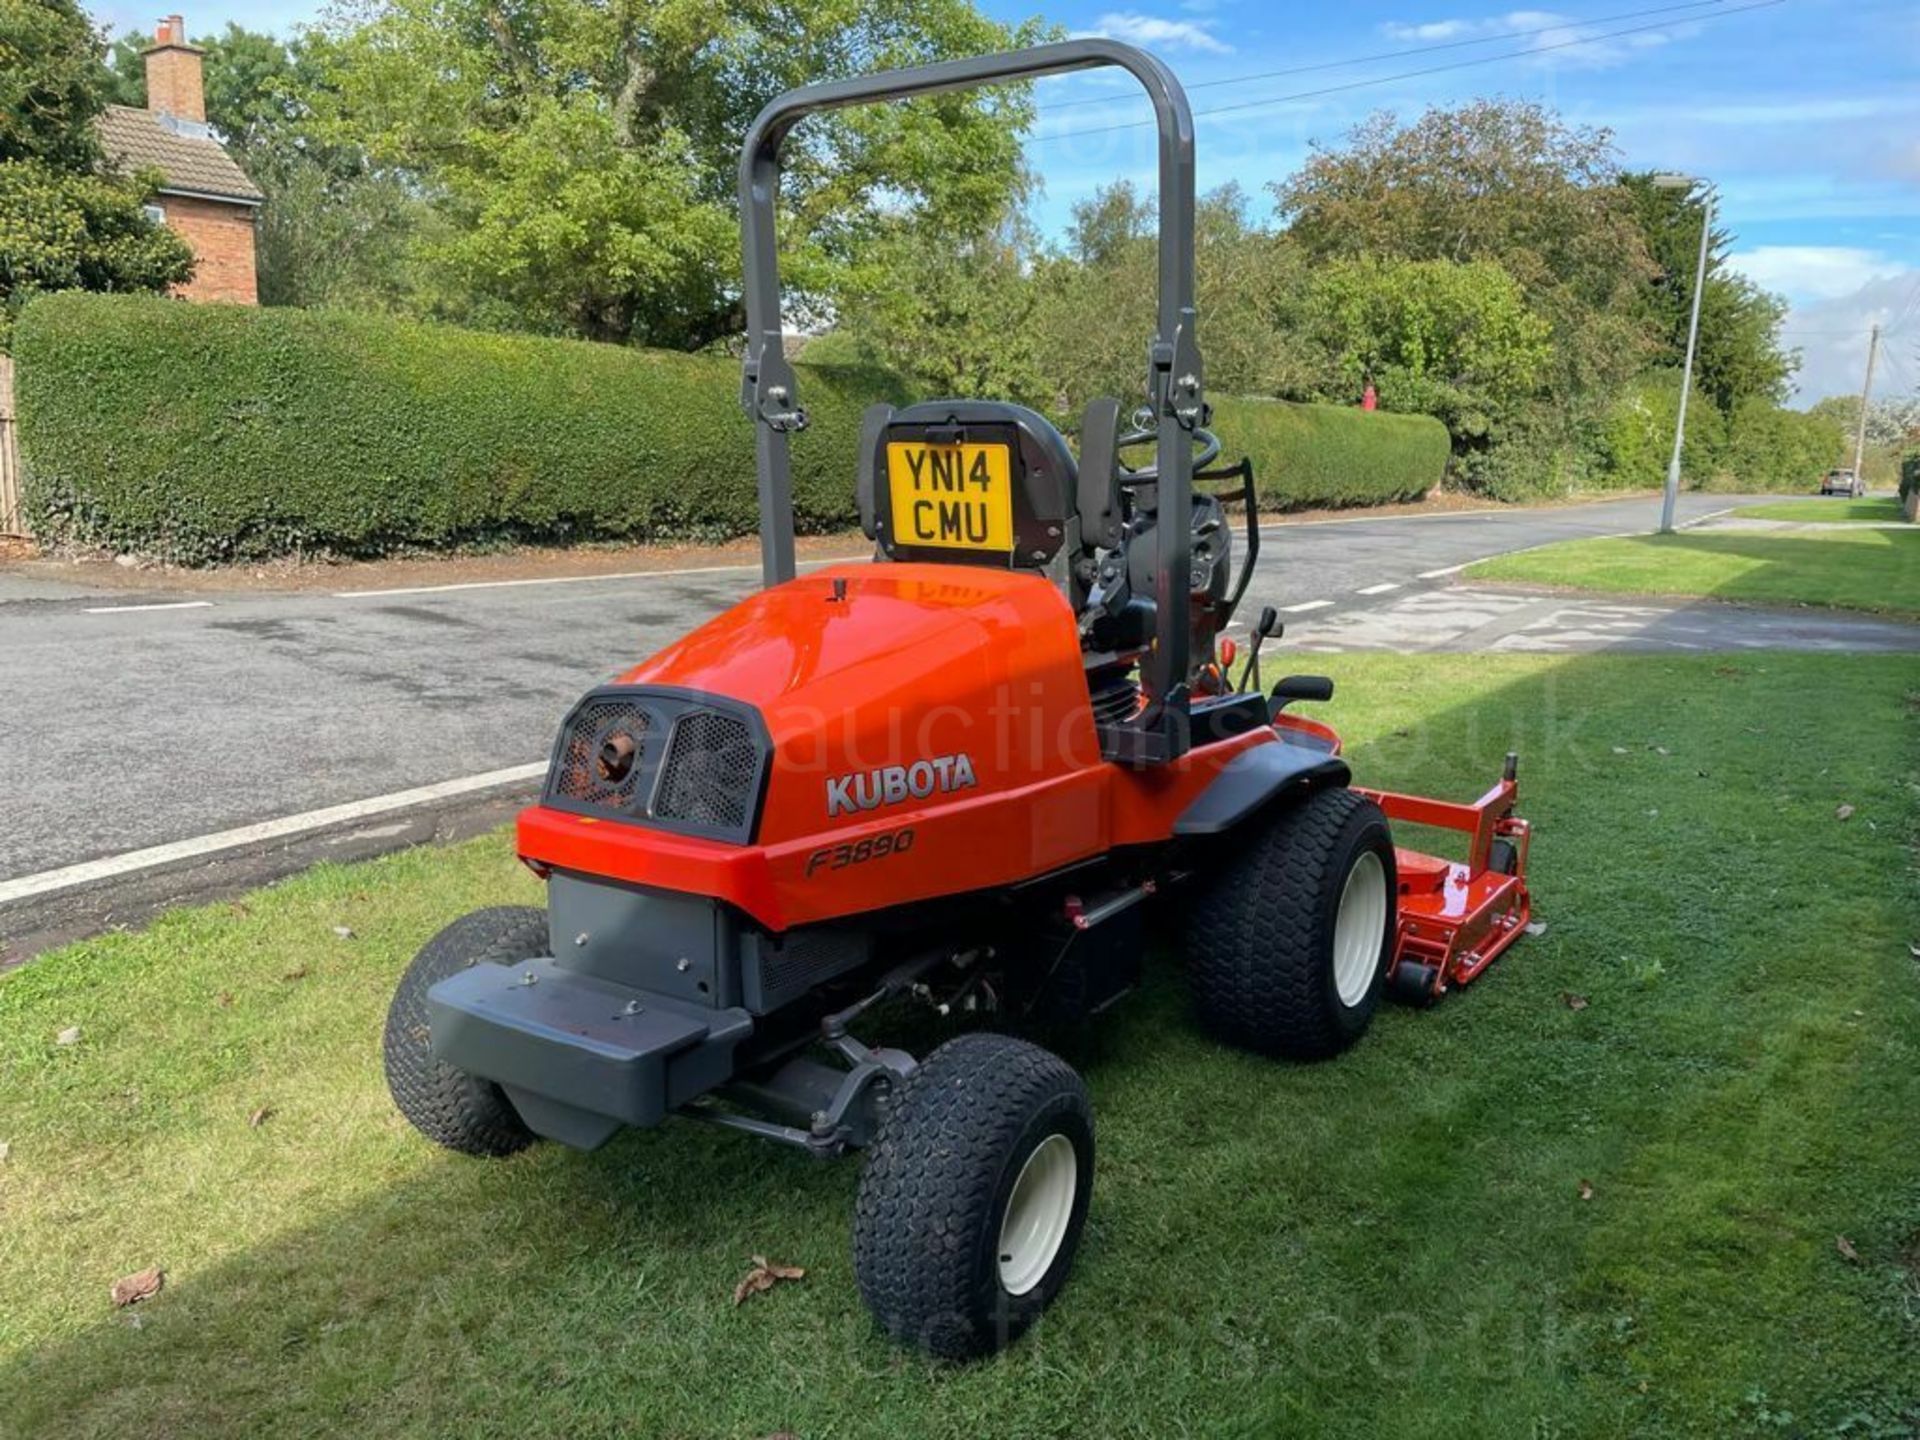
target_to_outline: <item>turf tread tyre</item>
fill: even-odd
[[[404,972],[389,1007],[383,1039],[383,1060],[389,1091],[400,1113],[423,1135],[446,1148],[478,1157],[504,1157],[525,1148],[534,1138],[497,1085],[444,1064],[431,1054],[426,993],[437,981],[477,963],[515,964],[547,953],[548,927],[545,911],[531,907],[494,907],[472,912],[444,928],[424,946]]]
[[[1219,871],[1187,911],[1185,946],[1195,1007],[1202,1025],[1222,1040],[1263,1054],[1306,1060],[1326,1058],[1345,1049],[1364,1032],[1379,1001],[1385,969],[1384,954],[1366,994],[1357,1006],[1343,1006],[1334,987],[1332,936],[1341,891],[1353,860],[1367,847],[1382,855],[1388,894],[1386,944],[1394,934],[1394,899],[1397,889],[1390,830],[1377,804],[1348,788],[1322,789],[1255,822],[1241,849]]]
[[[992,1033],[973,1033],[946,1042],[892,1089],[876,1141],[867,1154],[856,1197],[853,1227],[854,1266],[861,1295],[889,1335],[947,1359],[964,1359],[998,1350],[1028,1328],[1064,1284],[1084,1225],[1093,1174],[1092,1112],[1082,1080],[1063,1059],[1030,1042]],[[1009,1295],[1000,1282],[997,1250],[1007,1198],[1023,1164],[1043,1139],[1065,1133],[1076,1151],[1076,1190],[1065,1235],[1043,1279],[1023,1296]]]

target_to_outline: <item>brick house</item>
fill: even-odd
[[[203,82],[203,51],[187,43],[183,18],[175,14],[158,23],[155,44],[143,53],[147,83],[147,109],[109,105],[97,124],[108,156],[123,169],[155,169],[164,177],[148,208],[153,218],[181,234],[197,257],[194,277],[174,292],[189,300],[257,304],[255,217],[264,197],[226,151],[206,122]]]

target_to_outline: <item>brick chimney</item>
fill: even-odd
[[[206,118],[203,85],[203,51],[187,43],[183,17],[172,14],[157,22],[154,45],[143,52],[147,84],[147,108],[186,120],[204,123]]]

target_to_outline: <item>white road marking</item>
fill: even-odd
[[[86,607],[84,613],[93,614],[112,614],[156,611],[179,610],[193,608],[211,608],[214,602],[203,600],[155,603],[92,607]]]
[[[1471,561],[1420,573],[1416,578],[1423,579],[1436,579],[1458,573],[1477,561]]]
[[[381,598],[488,589],[614,581],[672,578],[686,576],[761,571],[761,566],[757,563],[654,570],[525,578],[505,580],[333,592],[332,599]],[[796,568],[802,569],[840,563],[852,563],[871,557],[863,555],[801,561]]]
[[[1317,526],[1340,525],[1363,523],[1393,523],[1413,521],[1429,521],[1495,515],[1511,514],[1512,510],[1497,508],[1440,511],[1425,513],[1386,515],[1361,514],[1312,520],[1270,521],[1259,526],[1263,535],[1269,532]]]
[[[1284,613],[1301,613],[1331,607],[1336,603],[1332,600],[1320,599],[1287,606],[1281,608]]]
[[[1382,594],[1397,590],[1400,586],[1399,582],[1384,582],[1359,589],[1356,593],[1365,596],[1370,596]]]
[[[0,905],[182,861],[307,833],[318,829],[535,778],[547,772],[546,761],[486,772],[138,850],[0,882]]]

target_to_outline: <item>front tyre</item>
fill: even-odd
[[[1252,821],[1240,852],[1226,861],[1188,910],[1186,945],[1195,1007],[1204,1026],[1221,1039],[1258,1052],[1296,1059],[1323,1059],[1348,1047],[1364,1033],[1379,1002],[1396,928],[1397,871],[1388,823],[1376,804],[1349,789],[1327,789]]]
[[[853,1227],[854,1264],[861,1295],[883,1328],[894,1338],[952,1360],[1001,1350],[1027,1329],[1065,1284],[1084,1227],[1094,1168],[1092,1114],[1085,1087],[1062,1059],[1031,1043],[996,1034],[974,1033],[948,1041],[892,1088],[878,1136],[867,1155],[858,1190]]]
[[[383,1040],[383,1060],[389,1091],[399,1111],[423,1135],[446,1148],[480,1157],[504,1157],[525,1148],[534,1138],[497,1085],[444,1064],[431,1051],[426,994],[440,980],[477,963],[514,964],[544,955],[549,945],[546,913],[533,907],[496,907],[477,911],[451,923],[428,942],[407,967],[390,1004]]]

